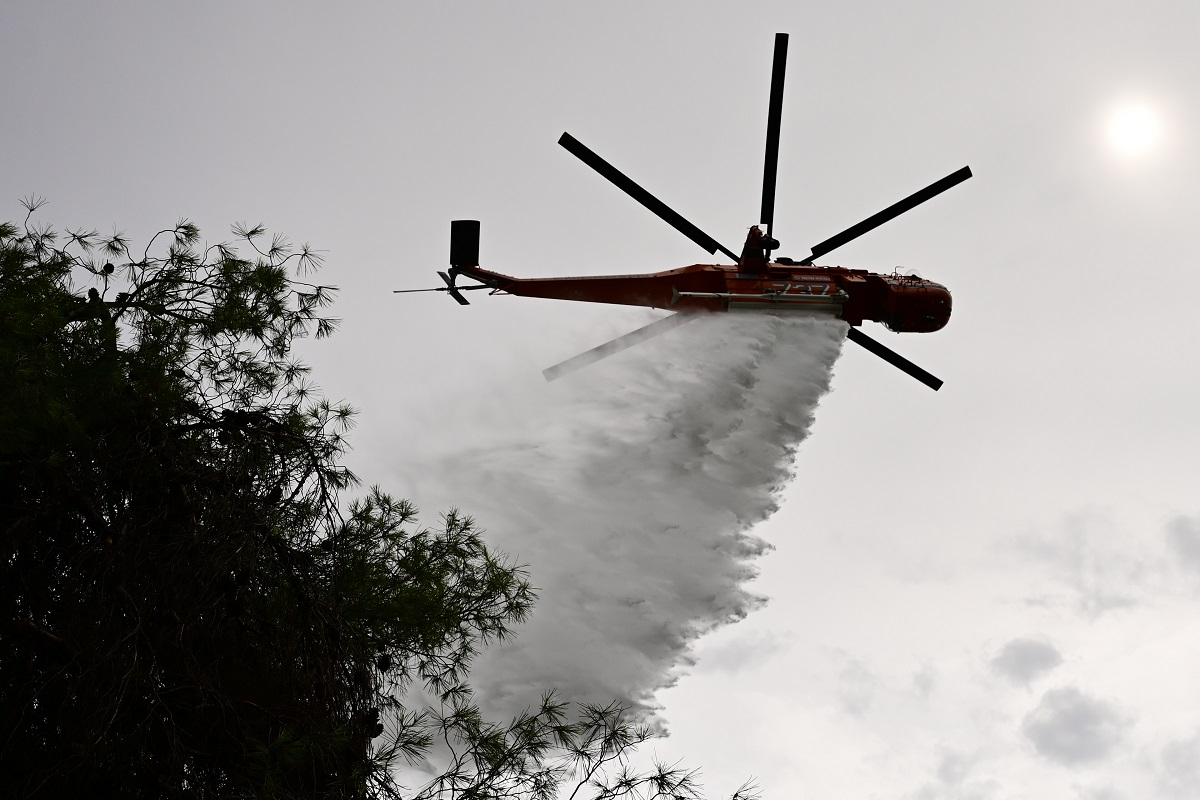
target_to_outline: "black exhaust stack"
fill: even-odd
[[[478,253],[479,249],[480,223],[478,220],[452,220],[451,225],[451,239],[450,256],[451,272],[460,267],[473,267],[479,265]]]
[[[480,285],[457,286],[455,280],[461,268],[478,267],[478,259],[480,222],[476,220],[452,220],[451,225],[450,270],[437,273],[447,286],[425,289],[395,290],[395,293],[438,291],[445,291],[457,302],[462,305],[470,305],[462,292],[468,290],[482,290],[492,288],[491,284],[480,281]]]
[[[439,271],[439,275],[447,285],[446,291],[460,304],[465,305],[470,304],[456,286],[455,279],[459,268],[478,266],[480,222],[476,220],[452,220],[451,225],[450,267],[449,274]]]

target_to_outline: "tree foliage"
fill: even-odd
[[[323,315],[334,289],[306,280],[320,265],[319,255],[254,226],[234,226],[237,244],[202,245],[197,227],[184,219],[135,253],[124,235],[68,230],[64,235],[31,221],[38,202],[29,200],[23,225],[0,224],[0,685],[0,773],[16,796],[264,797],[552,798],[565,786],[600,797],[697,797],[693,773],[658,765],[647,775],[630,771],[629,755],[651,732],[628,719],[622,707],[568,709],[548,693],[539,708],[502,725],[484,721],[465,682],[472,656],[489,641],[504,638],[530,611],[534,596],[523,569],[486,547],[471,519],[451,511],[435,531],[418,527],[414,507],[373,487],[357,500],[344,496],[358,481],[340,462],[355,412],[322,399],[291,352],[297,336],[331,334],[337,322]],[[424,771],[426,781],[405,790],[399,782]],[[414,689],[435,702],[412,703]]]

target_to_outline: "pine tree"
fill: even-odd
[[[651,735],[619,706],[583,707],[573,716],[549,691],[538,708],[502,725],[483,720],[466,683],[471,658],[484,644],[506,637],[529,612],[535,597],[523,568],[486,546],[470,517],[449,511],[434,530],[418,527],[414,506],[371,487],[359,500],[344,497],[359,482],[340,462],[355,411],[323,400],[291,352],[297,336],[332,334],[337,321],[323,315],[334,288],[306,280],[321,266],[318,253],[252,226],[234,226],[237,244],[202,245],[197,227],[184,219],[135,252],[122,234],[54,230],[31,221],[40,201],[30,200],[23,225],[0,224],[0,749],[0,774],[15,796],[165,798],[553,797],[572,780],[599,797],[698,797],[693,773],[660,765],[646,775],[629,770],[629,752]],[[434,779],[409,791],[399,786],[397,766],[438,764]],[[434,707],[408,707],[412,687],[435,699]]]

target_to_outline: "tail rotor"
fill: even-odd
[[[437,271],[439,276],[447,286],[428,289],[394,290],[394,293],[403,293],[433,291],[447,292],[459,305],[470,305],[461,291],[491,288],[487,285],[467,286],[457,286],[455,280],[461,268],[477,267],[479,263],[479,249],[480,222],[476,220],[452,220],[451,226],[450,267],[449,271]]]

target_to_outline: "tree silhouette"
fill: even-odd
[[[334,288],[305,280],[321,266],[318,253],[252,226],[234,226],[237,244],[202,245],[197,227],[184,219],[135,252],[122,234],[54,230],[32,222],[41,201],[30,199],[23,225],[0,224],[0,690],[0,774],[16,797],[118,796],[132,798],[305,797],[552,798],[574,781],[574,797],[697,797],[694,773],[661,765],[644,774],[631,770],[628,756],[651,735],[619,706],[568,708],[548,692],[539,707],[503,725],[484,721],[465,681],[478,648],[505,637],[529,612],[535,597],[523,568],[487,548],[470,518],[451,511],[434,530],[418,527],[414,506],[372,487],[358,500],[343,497],[358,481],[339,462],[355,412],[322,399],[290,352],[297,336],[332,334],[337,321],[322,315]],[[434,777],[411,789],[400,786],[405,764]]]

